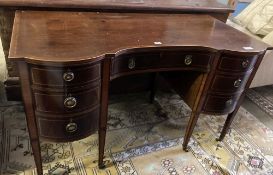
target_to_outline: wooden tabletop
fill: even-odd
[[[207,47],[218,50],[224,50],[242,52],[262,52],[270,46],[226,25],[226,24],[206,15],[175,14],[177,15],[157,14],[109,13],[75,12],[17,11],[14,26],[10,52],[10,59],[17,60],[24,58],[34,61],[65,62],[84,60],[95,58],[105,54],[114,54],[117,52],[125,52],[131,49],[136,49],[140,48],[145,49],[152,49],[176,47]]]
[[[141,11],[145,10],[146,11],[160,11],[166,12],[170,11],[175,12],[220,12],[226,13],[235,11],[231,8],[216,1],[218,0],[0,0],[0,7],[23,7],[28,8],[33,7],[38,8],[36,7],[45,8],[69,8],[74,9],[103,10],[113,10],[115,9],[121,11],[121,10],[136,11],[140,10]]]

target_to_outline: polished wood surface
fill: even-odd
[[[14,30],[9,59],[23,59],[33,62],[45,61],[50,62],[68,62],[88,60],[97,58],[103,56],[105,53],[110,54],[119,54],[135,50],[148,48],[166,48],[172,46],[194,46],[207,47],[219,50],[227,50],[241,52],[245,52],[250,51],[243,48],[252,48],[250,52],[261,52],[269,46],[253,38],[228,26],[223,23],[208,16],[192,15],[163,15],[143,14],[125,14],[101,13],[47,12],[26,12],[22,11],[17,13],[14,25]],[[25,38],[28,38],[28,42],[25,42]],[[235,44],[234,40],[238,41]],[[155,44],[158,42],[162,44]]]
[[[169,1],[159,0],[155,1],[149,0],[135,0],[137,1],[127,0],[116,1],[110,0],[91,0],[93,1],[85,0],[69,1],[35,0],[23,0],[25,1],[17,0],[0,0],[0,18],[1,28],[0,33],[5,55],[7,66],[9,76],[5,82],[6,93],[8,100],[21,100],[19,76],[18,71],[16,65],[8,59],[8,53],[10,45],[11,34],[13,26],[15,11],[19,9],[22,10],[37,10],[46,11],[44,10],[53,11],[90,11],[101,12],[105,11],[110,12],[126,12],[133,13],[131,12],[144,13],[151,13],[156,14],[160,13],[173,14],[177,13],[182,14],[186,13],[195,14],[206,14],[211,16],[224,22],[226,21],[229,15],[234,10],[229,6],[220,4],[217,0],[190,0],[173,0]]]
[[[0,6],[13,7],[22,7],[57,8],[85,9],[95,9],[93,10],[102,9],[108,10],[121,9],[133,11],[145,10],[154,11],[170,11],[172,12],[176,10],[182,12],[180,11],[187,12],[200,12],[211,11],[216,12],[220,11],[221,12],[225,11],[232,12],[233,10],[232,8],[222,4],[214,0],[167,0],[169,1],[163,0],[60,0],[56,1],[52,0],[23,0],[25,1],[19,0],[0,0]]]
[[[150,82],[145,88],[151,93],[149,102],[153,102],[157,87],[163,87],[157,83],[163,80],[166,84],[167,89],[175,89],[192,110],[183,143],[183,150],[188,151],[188,143],[201,112],[212,114],[229,114],[219,140],[223,139],[240,105],[246,90],[249,86],[256,72],[266,50],[273,48],[238,31],[207,15],[161,15],[129,13],[55,12],[17,11],[15,19],[10,52],[10,60],[18,62],[22,79],[27,82],[22,83],[24,89],[29,92],[23,96],[26,107],[27,120],[30,128],[33,148],[38,171],[41,172],[41,157],[36,139],[43,138],[55,141],[74,141],[85,137],[97,131],[99,132],[99,154],[98,163],[100,168],[105,167],[103,162],[107,122],[108,104],[110,85],[119,84],[120,90],[126,89],[127,84],[120,81],[124,77],[128,77],[137,90],[143,88],[139,80],[134,81],[133,77],[144,77],[149,78]],[[51,128],[50,132],[46,131]],[[27,39],[27,43],[23,42]]]

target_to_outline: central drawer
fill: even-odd
[[[210,61],[212,56],[208,53],[188,52],[165,52],[159,53],[153,52],[155,53],[145,53],[129,54],[121,55],[114,59],[112,67],[112,74],[115,74],[140,70],[158,69],[163,68],[161,69],[167,68],[171,69],[174,68],[179,69],[177,68],[186,69],[201,69],[205,70],[209,69],[210,65]]]

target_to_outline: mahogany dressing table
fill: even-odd
[[[108,102],[110,83],[115,81],[122,77],[144,74],[156,74],[165,80],[172,88],[178,92],[192,110],[183,143],[183,149],[187,152],[187,146],[200,113],[217,114],[228,114],[224,127],[218,140],[223,139],[244,97],[245,91],[249,86],[261,61],[266,50],[273,48],[240,32],[228,26],[224,23],[207,15],[181,14],[157,14],[115,13],[24,11],[16,11],[9,58],[18,65],[24,104],[29,132],[38,174],[42,174],[42,166],[39,138],[63,142],[79,140],[99,130],[99,167],[103,168],[103,160],[107,119]],[[151,90],[151,101],[155,93],[154,86]]]

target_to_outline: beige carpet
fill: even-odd
[[[242,107],[239,111],[236,120],[223,142],[216,142],[215,140],[224,122],[224,116],[208,116],[202,115],[199,120],[190,144],[190,152],[186,153],[182,149],[183,134],[188,118],[190,112],[188,107],[180,99],[176,94],[164,94],[160,93],[156,98],[156,104],[151,104],[147,103],[148,99],[146,94],[136,94],[124,96],[117,96],[112,98],[109,109],[109,115],[106,150],[106,162],[107,168],[103,170],[99,170],[97,166],[97,156],[98,146],[97,133],[85,139],[71,143],[56,143],[42,142],[42,150],[44,173],[46,175],[56,174],[83,175],[138,175],[191,175],[210,174],[214,175],[227,174],[255,174],[268,175],[273,174],[273,132],[266,127]],[[24,113],[21,104],[6,105],[2,103],[1,107],[0,124],[2,131],[0,136],[1,140],[1,153],[0,151],[1,171],[1,175],[12,174],[30,175],[35,174],[34,163],[24,118]]]

